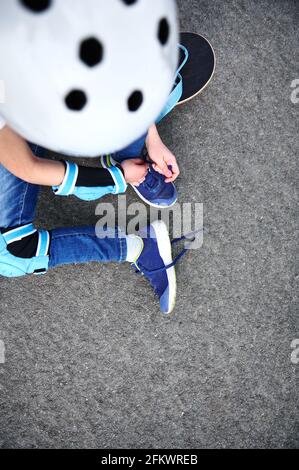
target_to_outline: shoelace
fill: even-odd
[[[171,268],[175,266],[179,261],[189,250],[189,248],[184,248],[176,257],[171,264],[168,265],[154,270],[149,271],[145,269],[142,268],[142,273],[140,270],[136,270],[136,273],[144,275],[150,278],[152,275],[160,273],[166,271]],[[179,238],[172,240],[171,244],[174,245],[179,243],[180,242],[185,240],[190,241],[190,244],[194,242],[197,234],[201,231],[199,230],[198,230]],[[194,239],[190,239],[191,235]]]

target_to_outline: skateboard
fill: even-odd
[[[191,100],[200,94],[209,84],[214,74],[216,66],[216,60],[215,53],[212,46],[208,40],[199,34],[187,32],[182,32],[180,36],[180,61],[179,72],[182,78],[183,88],[183,93],[177,105],[181,105]],[[187,56],[186,50],[189,52]]]
[[[167,103],[156,123],[158,123],[177,106],[187,103],[200,94],[209,84],[214,74],[216,66],[216,59],[214,50],[208,40],[199,34],[187,32],[180,33],[180,43],[178,46],[180,50],[180,56],[178,68],[176,73],[175,82]]]

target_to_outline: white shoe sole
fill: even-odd
[[[163,221],[157,220],[151,224],[152,227],[156,235],[159,253],[165,265],[169,265],[173,262],[172,255],[172,248],[167,227]],[[175,269],[176,268],[172,267],[168,269],[167,268],[166,273],[168,278],[169,292],[169,308],[167,312],[162,312],[165,314],[170,314],[173,310],[175,306],[176,300],[176,294],[177,290],[176,283],[176,274]]]

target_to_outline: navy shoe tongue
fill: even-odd
[[[151,168],[150,168],[147,176],[145,181],[147,186],[151,189],[152,189],[159,184],[159,183],[163,177],[163,176]]]

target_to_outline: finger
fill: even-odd
[[[138,186],[144,182],[146,178],[144,177],[142,178],[138,181],[131,183],[133,185],[138,187]]]
[[[140,175],[139,180],[138,178],[138,182],[143,182],[146,178],[147,175]]]
[[[162,174],[168,178],[170,178],[172,175],[172,173],[170,169],[169,169],[167,164],[165,163],[167,162],[161,161],[161,164],[160,161],[158,165],[160,169],[162,172]]]
[[[154,164],[153,167],[155,171],[162,175],[164,175],[163,171],[161,170],[157,164]]]
[[[179,176],[179,172],[178,174],[173,174],[172,177],[168,178],[165,179],[165,182],[168,183],[174,182],[178,177]]]
[[[177,177],[179,176],[180,172],[179,166],[178,165],[176,161],[172,163],[172,173]]]
[[[178,178],[178,175],[177,174],[173,174],[170,178],[166,178],[165,181],[166,183],[173,182]]]
[[[139,178],[138,179],[137,179],[133,182],[129,183],[135,186],[137,186],[145,181],[146,177],[144,177],[141,175],[139,175],[139,177],[136,175],[135,174],[135,178]]]
[[[165,173],[165,169],[163,169],[157,165],[156,166],[155,168],[154,166],[155,171],[156,171],[160,174],[166,177]],[[170,170],[170,173],[168,169],[168,177],[171,177],[172,174]]]
[[[172,162],[171,166],[172,176],[169,178],[175,178],[175,179],[179,176],[180,172],[179,166],[178,165],[175,160],[175,162]]]
[[[148,168],[147,168],[142,172],[140,173],[140,177],[143,178],[145,178],[147,176],[148,172]]]

